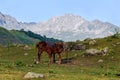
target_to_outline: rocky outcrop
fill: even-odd
[[[86,50],[84,55],[87,56],[89,56],[101,54],[101,51],[97,49],[88,49]]]
[[[108,47],[106,47],[100,50],[96,49],[87,49],[84,54],[84,56],[92,56],[97,55],[101,55],[105,56],[106,55],[108,51]]]
[[[87,47],[83,44],[74,44],[76,43],[72,44],[68,43],[64,43],[64,51],[68,51],[77,50],[85,50],[86,48]]]

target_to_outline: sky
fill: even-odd
[[[37,22],[46,21],[51,18],[57,16],[63,16],[65,14],[71,14],[78,15],[89,21],[91,21],[97,19],[98,19],[104,22],[109,22],[115,24],[115,25],[120,26],[120,0],[0,0],[0,11],[1,13],[10,15],[14,17],[20,22]]]

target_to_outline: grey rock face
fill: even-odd
[[[19,30],[23,28],[25,30],[29,30],[42,35],[46,35],[47,37],[51,37],[59,39],[66,41],[70,41],[83,40],[87,38],[100,38],[112,35],[117,31],[114,30],[120,30],[120,28],[117,26],[107,22],[103,22],[98,20],[90,21],[85,20],[85,19],[80,16],[71,14],[66,14],[62,16],[54,17],[50,19],[47,21],[37,23],[31,22],[33,23],[25,23],[19,22],[14,18],[8,15],[7,15],[0,13],[0,26],[3,26],[4,28],[11,29],[15,29]]]

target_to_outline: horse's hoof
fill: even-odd
[[[36,64],[39,64],[41,62],[37,61],[36,60]]]
[[[56,61],[56,64],[61,64],[61,61]]]
[[[39,64],[40,62],[39,61],[35,61],[34,64]]]

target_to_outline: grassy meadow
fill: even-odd
[[[99,49],[105,47],[109,47],[107,54],[108,55],[103,56],[99,55],[95,56],[83,57],[82,55],[84,54],[84,50],[70,51],[67,53],[69,54],[68,57],[70,58],[68,63],[64,63],[59,65],[57,64],[50,64],[52,65],[48,66],[48,55],[45,53],[42,54],[41,59],[41,63],[39,64],[34,64],[34,62],[37,58],[37,50],[35,47],[35,45],[28,45],[32,48],[29,50],[24,50],[23,47],[11,46],[9,48],[1,46],[0,47],[0,80],[23,80],[24,75],[28,72],[34,72],[42,74],[46,76],[44,78],[34,79],[27,79],[30,80],[120,80],[120,44],[116,44],[119,42],[120,42],[120,39],[108,37],[106,38],[100,39],[96,39],[97,44],[95,45],[90,45],[89,46],[88,41],[80,42],[77,43],[83,43],[87,46],[88,50],[90,48],[95,48]],[[66,59],[66,54],[64,51],[62,54],[62,59]],[[97,61],[101,59],[104,62],[99,62]],[[114,43],[115,45],[115,46],[113,45]],[[57,54],[56,57],[57,59]]]

